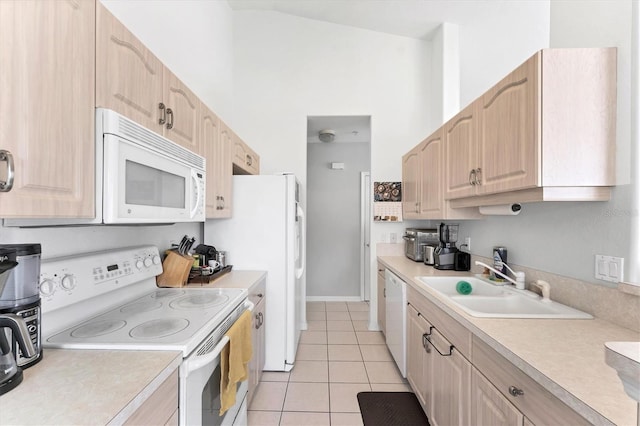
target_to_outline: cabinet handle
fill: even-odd
[[[258,293],[257,295],[260,299],[261,297],[262,299],[263,295],[262,293]]]
[[[247,166],[252,166],[252,159],[251,155],[247,154],[246,155],[246,162]]]
[[[174,120],[174,116],[173,111],[171,108],[167,108],[166,112],[170,119],[168,123],[166,124],[166,128],[170,130],[171,129],[173,128]]]
[[[225,201],[224,196],[220,196],[220,199],[222,203],[220,209],[223,210],[224,210],[225,206]]]
[[[474,169],[469,172],[469,176],[468,181],[470,185],[475,185],[476,179],[476,170]]]
[[[509,388],[509,392],[512,396],[516,397],[525,395],[524,394],[524,391],[514,386],[510,386]]]
[[[0,150],[0,162],[7,162],[7,181],[0,181],[0,192],[8,192],[12,189],[14,181],[14,163],[12,154],[8,151],[4,150]]]
[[[261,312],[258,314],[260,318],[259,327],[261,327],[264,323],[264,317],[262,312]]]
[[[256,322],[255,328],[256,330],[260,328],[260,315],[258,312],[255,316]]]
[[[383,288],[383,297],[386,298],[386,288],[387,287]]]
[[[478,185],[482,185],[482,170],[481,168],[477,168],[475,171],[475,184]]]
[[[428,335],[426,333],[422,335],[422,345],[426,353],[431,353],[431,350],[427,342],[427,337]]]
[[[440,351],[430,339],[431,335],[431,329],[433,329],[433,327],[430,328],[430,333],[426,334],[423,335],[427,342],[431,344],[436,351],[442,356],[450,356],[452,355],[452,351],[454,347],[453,345],[449,345],[449,352],[445,354]]]
[[[164,103],[160,102],[158,107],[159,107],[161,115],[159,119],[159,123],[160,125],[164,125],[166,122],[166,111]]]

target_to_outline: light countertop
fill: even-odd
[[[120,424],[139,407],[179,366],[182,360],[182,353],[178,351],[116,351],[94,350],[65,350],[45,348],[43,359],[37,364],[23,371],[23,381],[15,389],[0,397],[0,424],[42,425],[46,424],[57,425],[106,424],[113,421]]]
[[[438,293],[413,277],[420,276],[470,276],[468,272],[440,271],[402,256],[377,257],[381,263],[471,331],[475,335],[502,355],[562,401],[594,424],[636,425],[636,402],[626,395],[615,370],[605,363],[605,342],[616,341],[640,341],[640,333],[597,318],[590,320],[544,319],[505,319],[472,317]]]
[[[182,351],[77,350],[45,349],[43,359],[37,364],[25,370],[22,383],[16,388],[0,397],[0,424],[40,425],[51,424],[79,425],[92,424],[122,424],[182,363]],[[203,286],[190,284],[188,288],[203,287],[251,288],[263,279],[267,273],[260,271],[231,271],[210,284]]]

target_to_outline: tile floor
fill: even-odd
[[[410,391],[410,387],[402,377],[386,346],[382,333],[367,331],[369,306],[366,302],[307,302],[308,330],[302,332],[297,353],[295,365],[291,372],[265,372],[248,412],[248,426],[293,425],[316,425],[349,426],[362,425],[356,393],[363,391]]]

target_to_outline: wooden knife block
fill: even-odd
[[[187,283],[189,274],[194,262],[193,257],[186,255],[182,255],[174,251],[169,251],[163,262],[163,273],[156,277],[156,282],[158,287],[184,287]]]

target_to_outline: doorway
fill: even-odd
[[[369,242],[371,216],[367,208],[370,202],[363,199],[363,195],[370,192],[370,182],[369,174],[371,161],[370,147],[371,143],[370,116],[308,116],[307,124],[307,301],[359,301],[368,299],[370,254],[366,246]],[[363,186],[369,186],[364,192]]]

